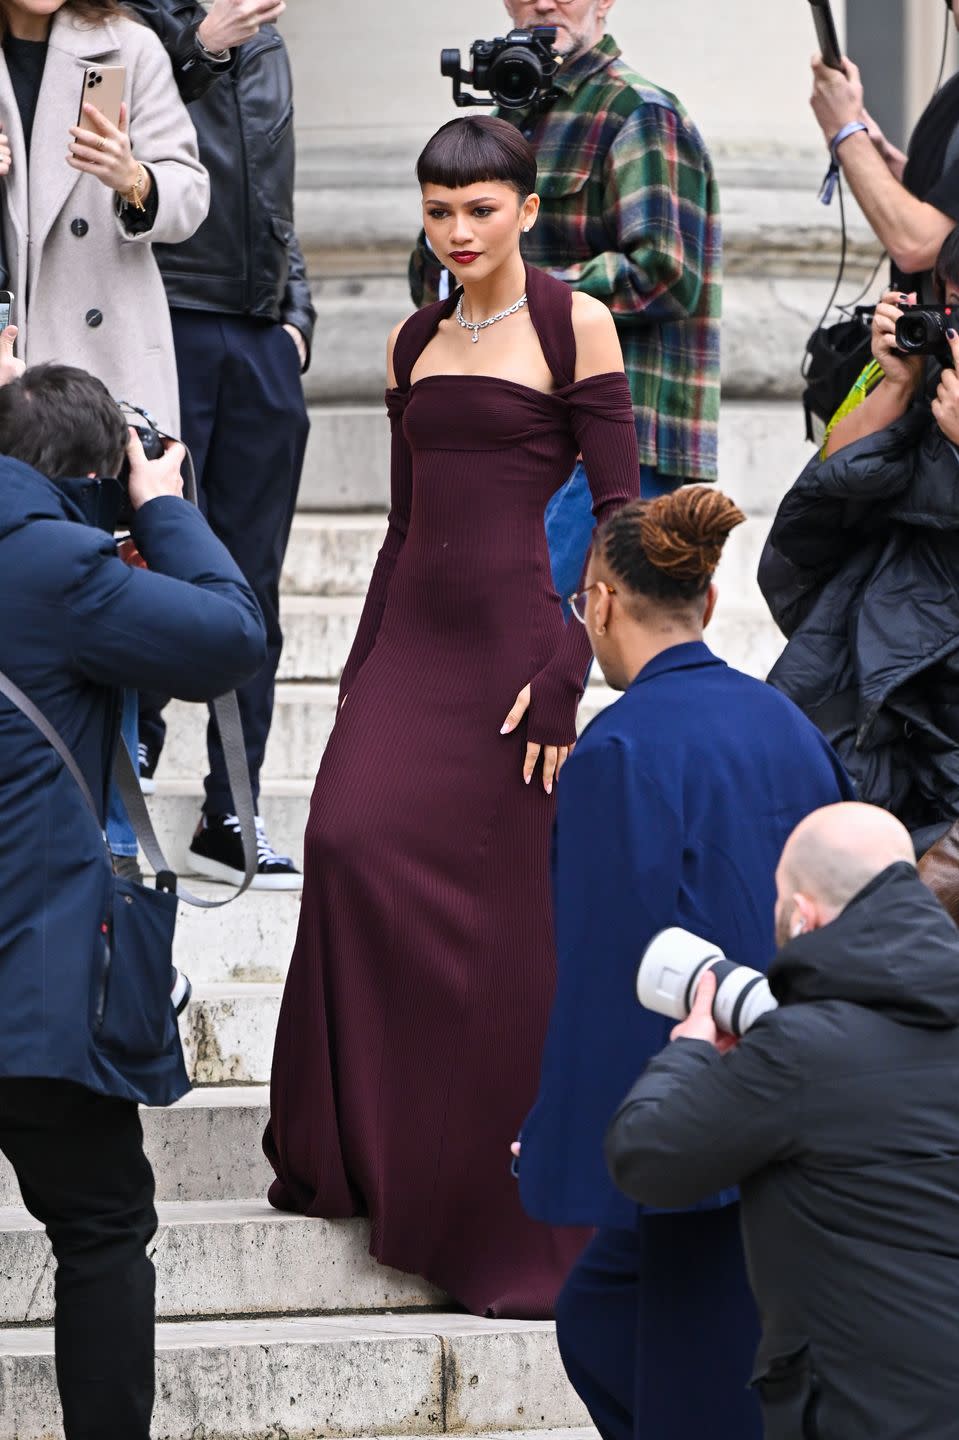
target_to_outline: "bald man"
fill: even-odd
[[[754,1372],[769,1440],[956,1440],[959,1410],[959,1022],[959,931],[917,876],[910,836],[891,814],[851,802],[815,811],[792,832],[777,870],[777,955],[768,973],[778,1004],[730,1051],[712,1021],[713,976],[701,981],[692,1015],[673,1032],[674,1045],[652,1061],[609,1128],[606,1157],[616,1183],[635,1201],[665,1209],[685,1207],[727,1186],[740,1185],[747,1264],[763,1330]]]

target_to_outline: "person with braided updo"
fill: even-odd
[[[589,724],[568,761],[559,793],[553,864],[558,975],[537,1100],[517,1145],[522,1200],[529,1215],[551,1224],[598,1227],[596,1235],[572,1271],[556,1305],[557,1336],[566,1370],[604,1440],[760,1440],[760,1406],[747,1389],[759,1330],[742,1254],[736,1190],[725,1191],[682,1213],[654,1212],[617,1192],[606,1170],[602,1148],[605,1128],[647,1061],[667,1044],[671,1022],[640,1008],[635,999],[636,967],[647,943],[662,929],[677,924],[709,939],[737,960],[763,971],[774,954],[775,871],[786,840],[799,821],[818,807],[853,797],[849,780],[824,737],[785,696],[714,657],[702,639],[718,600],[714,577],[726,538],[746,518],[730,499],[710,486],[689,486],[655,500],[630,502],[598,528],[582,590],[570,600],[609,684],[624,695]]]

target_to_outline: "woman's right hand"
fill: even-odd
[[[0,123],[0,178],[4,178],[9,174],[12,167],[12,149],[7,135],[4,133],[2,123]]]
[[[924,372],[924,359],[920,356],[906,356],[897,349],[895,342],[896,323],[908,306],[916,304],[916,292],[906,295],[894,289],[885,293],[876,308],[872,324],[872,352],[875,359],[882,367],[886,380],[907,394],[910,399],[922,380]]]

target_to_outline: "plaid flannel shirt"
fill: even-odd
[[[704,142],[677,99],[627,67],[610,35],[556,75],[556,94],[534,112],[503,111],[529,138],[537,154],[542,205],[537,225],[522,241],[525,259],[608,304],[616,320],[636,416],[640,462],[683,480],[716,480],[720,383],[721,235],[718,188]],[[426,279],[425,299],[435,298],[435,287],[420,267],[419,281]]]

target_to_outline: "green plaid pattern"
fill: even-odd
[[[704,141],[676,98],[631,71],[609,35],[557,76],[558,97],[540,114],[506,113],[531,140],[539,161],[540,220],[523,242],[527,260],[608,304],[617,323],[636,416],[641,463],[686,480],[716,480],[720,385],[721,241],[718,188]]]

